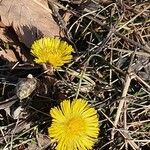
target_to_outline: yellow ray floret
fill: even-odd
[[[60,67],[66,63],[70,62],[72,58],[71,52],[72,54],[73,50],[73,49],[71,45],[67,44],[68,43],[57,38],[53,38],[45,37],[34,42],[31,47],[31,52],[35,57],[35,62],[39,64],[48,63],[52,65],[55,69]]]
[[[56,107],[52,109],[51,108],[50,114],[52,117],[52,125],[48,129],[49,136],[56,142],[59,144],[56,146],[56,150],[88,150],[92,149],[92,147],[97,140],[99,132],[99,126],[97,112],[94,108],[91,108],[87,101],[82,99],[75,99],[71,102],[70,100],[65,100],[61,102],[60,107]]]

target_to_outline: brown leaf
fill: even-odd
[[[20,43],[16,34],[12,27],[7,27],[1,28],[0,26],[0,32],[1,46],[3,47],[0,47],[1,48],[0,53],[0,58],[1,58],[9,62],[13,62],[14,63],[18,61],[26,62],[29,61],[27,62],[32,62],[33,59],[31,55],[29,55],[29,52],[27,48],[21,43]]]
[[[13,50],[9,49],[5,49],[7,50],[1,50],[0,52],[0,56],[1,58],[10,62],[17,62],[18,61],[15,54]]]
[[[1,28],[0,26],[0,38],[1,40],[9,45],[16,45],[20,46],[21,44],[18,39],[17,34],[16,36],[14,29],[13,31],[12,27],[5,27]]]
[[[24,54],[22,54],[19,47],[14,50],[10,49],[1,50],[0,53],[0,58],[9,62],[15,63],[15,62],[19,61],[20,58],[22,60],[20,61],[26,62],[27,60],[27,59]]]
[[[1,22],[1,18],[0,21],[0,27],[3,28],[6,26]]]
[[[30,47],[34,40],[35,40],[43,36],[51,36],[49,37],[55,36],[59,36],[59,28],[55,21],[53,19],[51,13],[51,11],[48,6],[46,0],[22,0],[24,1],[18,0],[2,0],[0,4],[0,9],[1,19],[3,23],[7,26],[12,26],[16,32],[21,42],[23,42],[26,46]]]
[[[28,146],[28,150],[33,150],[42,149],[46,149],[51,143],[50,138],[49,140],[48,136],[45,135],[40,133],[37,133],[36,139],[37,143],[33,142],[29,143]]]

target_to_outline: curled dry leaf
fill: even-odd
[[[35,40],[43,36],[59,36],[59,28],[57,24],[53,19],[51,14],[51,10],[49,8],[46,0],[31,0],[33,1],[26,0],[20,1],[22,0],[2,0],[0,3],[0,9],[1,21],[7,26],[11,26],[13,27],[21,42],[23,42],[26,46],[30,47],[34,40]]]
[[[22,79],[18,84],[17,82],[16,89],[16,93],[17,97],[21,100],[26,98],[29,97],[36,88],[37,86],[37,82],[36,78],[35,78],[30,74],[26,77],[28,78]]]

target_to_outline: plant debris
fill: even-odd
[[[146,0],[128,0],[124,1],[100,0],[94,0],[90,1],[82,0],[52,0],[41,0],[23,1],[15,0],[11,1],[7,0],[1,0],[0,6],[0,81],[0,149],[55,149],[58,143],[48,137],[48,129],[52,124],[52,116],[50,116],[50,110],[57,107],[66,100],[83,99],[96,110],[98,114],[99,126],[100,130],[97,140],[92,150],[103,150],[107,149],[112,150],[129,149],[133,150],[150,149],[150,67],[150,3]],[[31,54],[31,46],[36,39],[47,37],[58,37],[63,40],[72,45],[74,51],[72,60],[54,71],[47,63],[39,65],[34,62],[34,58]],[[32,74],[33,78],[27,78],[28,74]],[[20,91],[24,96],[20,97]]]
[[[12,26],[18,36],[19,40],[24,43],[27,47],[30,47],[33,42],[34,41],[39,38],[45,36],[53,37],[54,36],[59,36],[60,29],[56,22],[53,19],[51,10],[49,8],[46,0],[40,1],[42,0],[35,0],[31,1],[25,0],[24,1],[16,0],[11,1],[7,0],[3,0],[0,4],[0,9],[1,19],[4,25],[5,24],[7,26]]]

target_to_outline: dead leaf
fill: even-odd
[[[2,27],[4,28],[0,27],[0,39],[4,42],[10,45],[16,45],[21,46],[21,44],[18,39],[17,34],[16,36],[14,29],[13,31],[12,27]]]
[[[3,28],[6,26],[1,22],[1,18],[0,21],[0,27]]]
[[[80,4],[84,2],[86,0],[63,0],[61,1],[67,2],[73,4]]]
[[[51,142],[47,135],[43,135],[45,134],[38,133],[37,140],[37,141],[39,144],[40,145],[43,147],[47,145],[50,145]]]
[[[18,61],[15,54],[13,50],[9,49],[5,49],[7,50],[1,50],[0,53],[0,57],[5,60],[11,62],[17,62]]]
[[[51,143],[51,142],[47,135],[46,135],[39,133],[38,133],[36,137],[37,144],[36,142],[32,142],[28,144],[28,150],[34,150],[41,149],[45,149],[52,144]]]
[[[0,58],[11,63],[15,63],[15,62],[19,61],[19,59],[24,62],[28,61],[27,60],[27,59],[24,54],[22,54],[19,47],[14,50],[10,49],[1,50],[0,53]]]
[[[11,63],[12,62],[14,63],[18,61],[23,62],[32,62],[33,60],[32,56],[28,54],[30,53],[29,52],[25,46],[20,42],[19,41],[19,40],[15,32],[12,27],[7,27],[1,28],[0,26],[0,35],[1,43],[0,58],[2,58],[2,59],[7,61]]]
[[[21,42],[22,42],[28,47],[30,47],[33,42],[34,41],[39,38],[43,36],[51,36],[49,37],[55,36],[59,36],[59,28],[57,24],[53,19],[51,14],[51,10],[49,8],[46,0],[31,0],[33,1],[25,0],[22,1],[18,0],[2,0],[0,4],[0,8],[1,20],[6,26],[11,26],[13,27]]]

